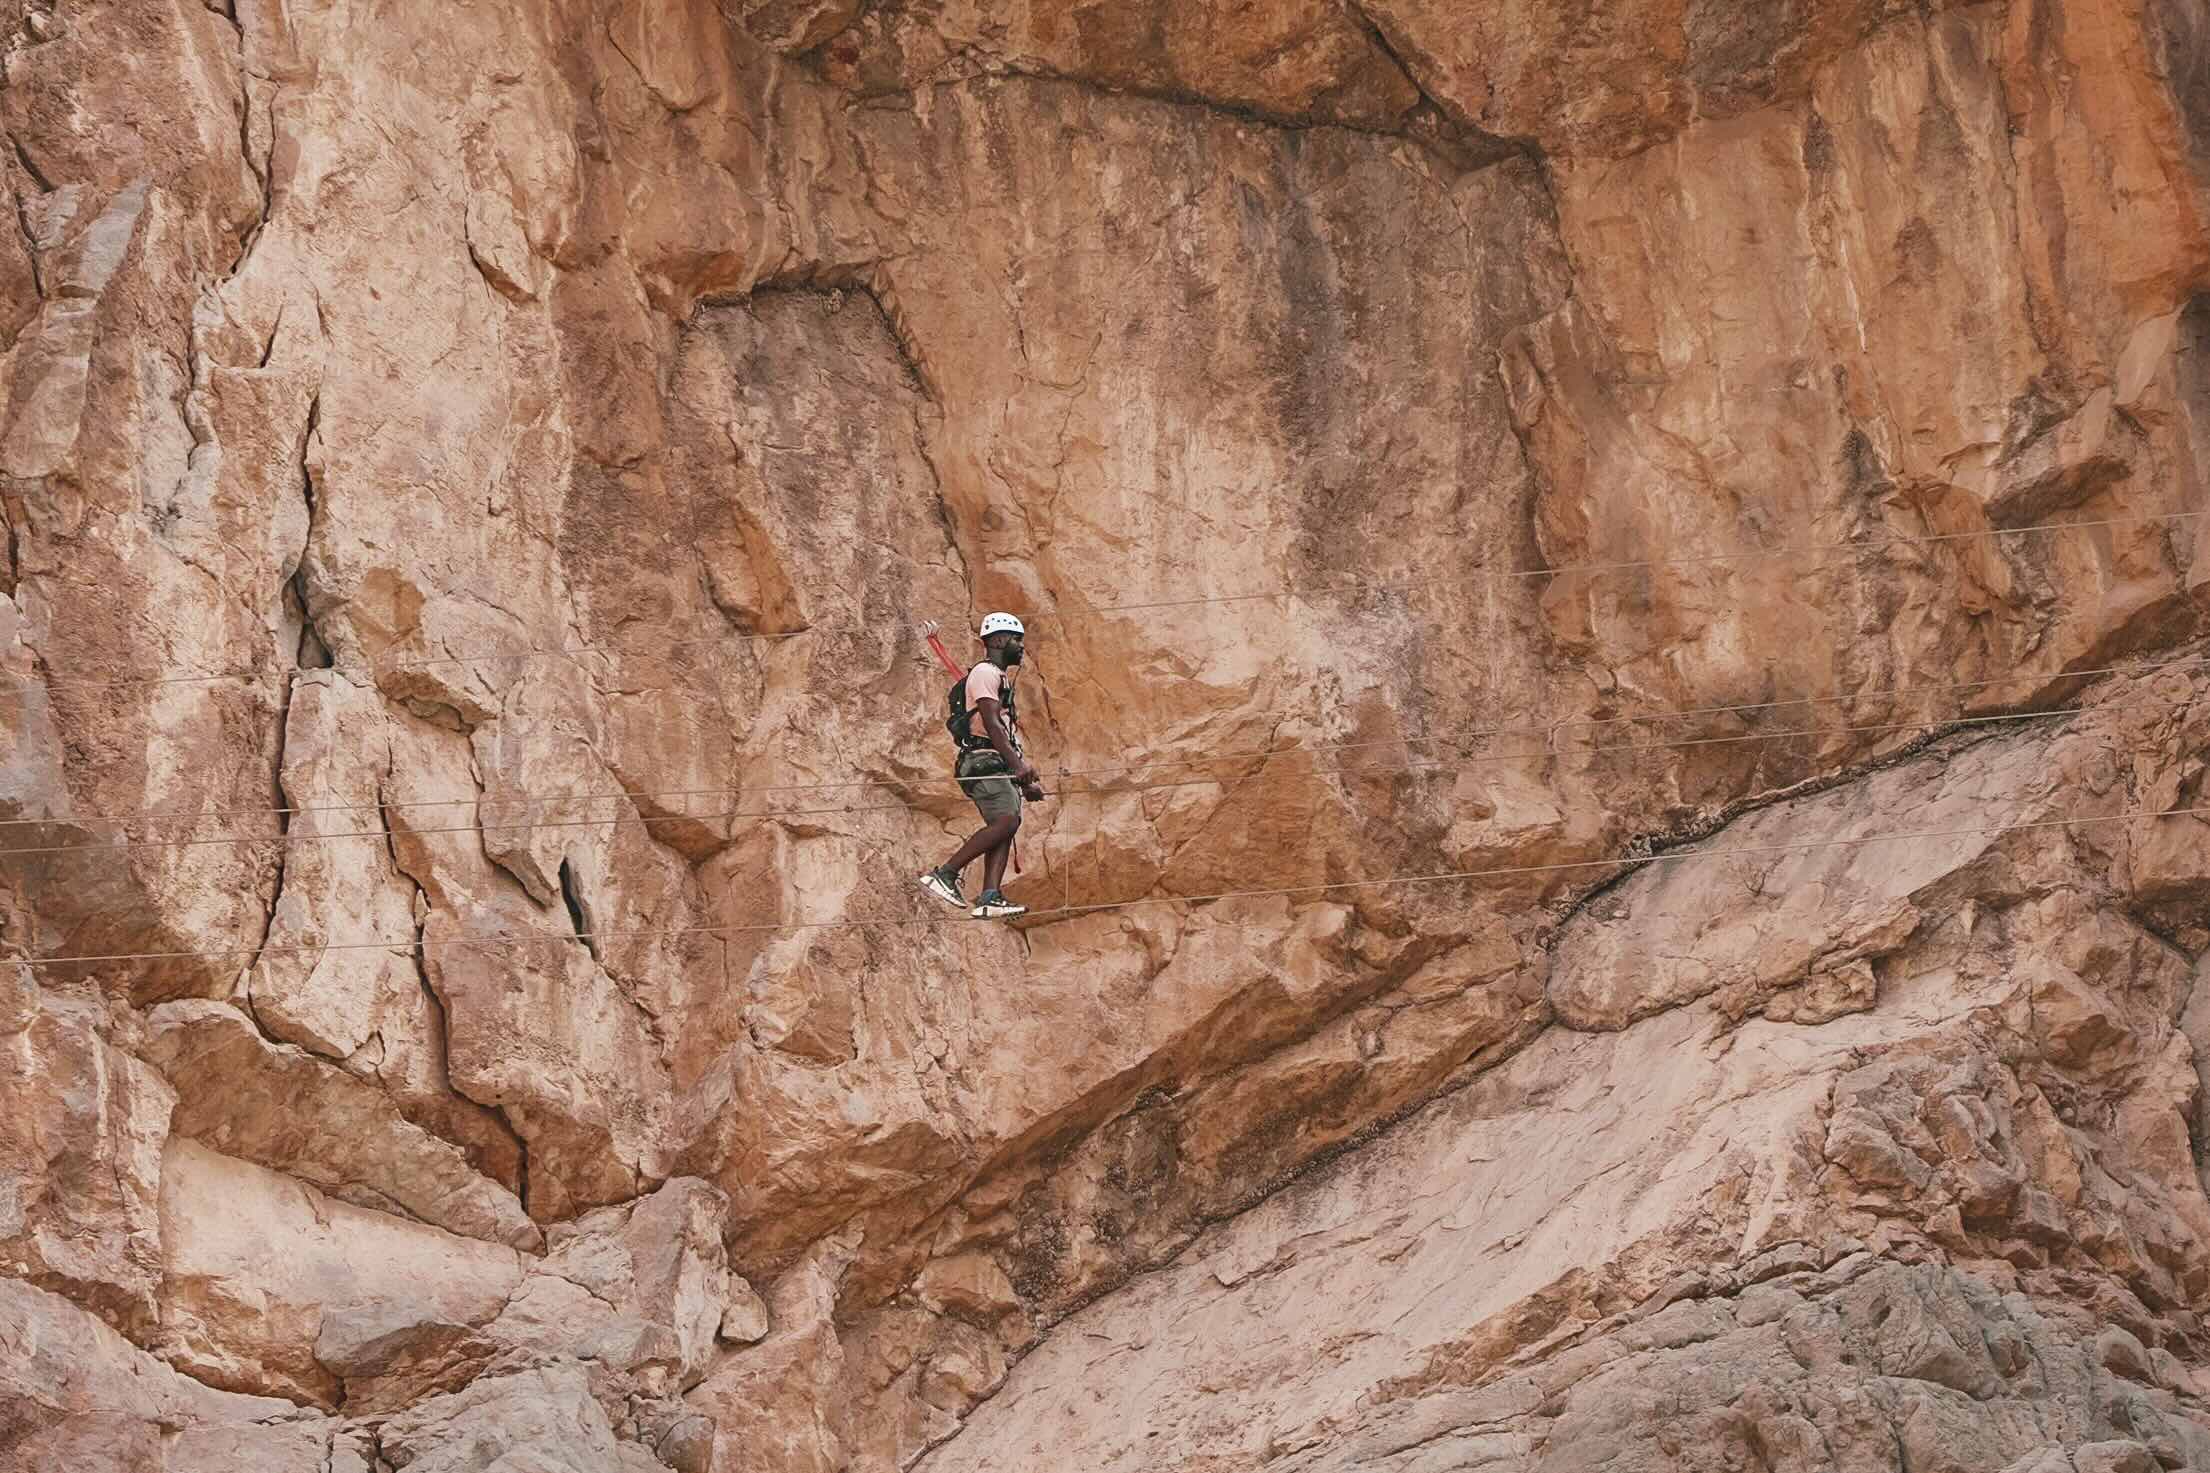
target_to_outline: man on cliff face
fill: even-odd
[[[944,864],[918,877],[924,891],[954,907],[967,907],[960,885],[961,872],[978,857],[984,860],[984,887],[970,913],[977,918],[1012,919],[1027,908],[1007,901],[1000,888],[1024,804],[1045,797],[1034,768],[1021,752],[1013,673],[1022,661],[1025,633],[1021,620],[1006,612],[988,614],[979,628],[985,655],[950,692],[950,716],[946,724],[958,749],[955,774],[986,822]]]

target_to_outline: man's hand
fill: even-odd
[[[1032,802],[1044,800],[1047,796],[1039,781],[1031,781],[1022,785],[1022,791],[1025,799]]]
[[[1032,763],[1022,757],[1016,762],[1011,775],[1018,784],[1024,788],[1038,786],[1039,776]]]

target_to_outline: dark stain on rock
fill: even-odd
[[[1914,216],[1898,233],[1893,246],[1897,267],[1897,285],[1922,286],[1932,284],[1939,271],[1941,259],[1940,247],[1932,229],[1923,218]]]
[[[1872,501],[1886,496],[1893,490],[1893,483],[1874,445],[1861,430],[1853,427],[1844,438],[1838,457],[1844,485],[1852,498],[1861,501]]]
[[[1814,108],[1807,113],[1801,145],[1802,162],[1814,190],[1829,182],[1836,169],[1836,150],[1831,128]]]
[[[2196,170],[2210,182],[2210,10],[2199,0],[2158,0],[2150,6],[2150,33],[2166,83],[2172,91]]]
[[[1804,0],[1691,0],[1684,17],[1687,74],[1700,90],[1725,97],[1762,95],[1770,90],[1778,57],[1804,30]]]

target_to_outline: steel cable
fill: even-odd
[[[1020,918],[1025,923],[1152,906],[1209,904],[1229,900],[1336,893],[1353,890],[1607,869],[1756,855],[1801,853],[1886,843],[2000,835],[2105,823],[2210,815],[2210,805],[2157,811],[2138,810],[1974,828],[1934,829],[1781,844],[1742,845],[1409,875],[1232,890],[1181,896],[1146,896],[1030,911]],[[75,957],[21,958],[23,964],[40,966],[263,957],[267,955],[377,950],[407,952],[454,945],[493,949],[527,944],[634,940],[686,936],[779,933],[873,927],[938,927],[971,921],[959,916],[877,916],[828,920],[536,933],[532,935],[424,937],[325,943],[288,943],[216,949],[92,954]]]

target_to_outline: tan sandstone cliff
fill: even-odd
[[[2210,388],[2210,15],[2199,0],[1011,0],[0,0],[11,229],[0,233],[0,1469],[266,1473],[818,1473],[918,1469],[2113,1472],[2210,1467]],[[972,824],[933,721],[943,686],[915,631],[1004,606],[1030,620],[1025,715],[1055,794],[1024,830],[1021,927],[939,923],[910,880]]]

